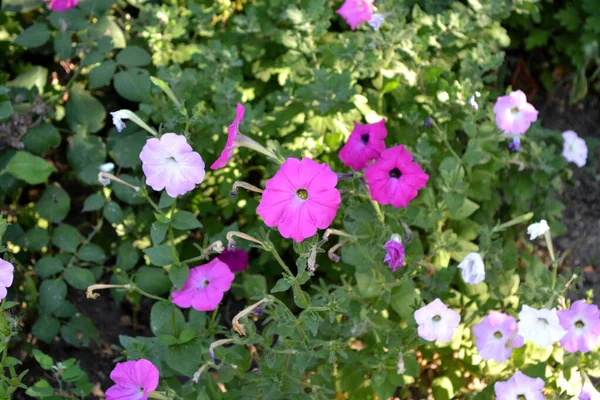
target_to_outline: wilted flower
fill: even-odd
[[[116,383],[105,392],[106,400],[144,400],[148,399],[150,393],[154,391],[157,387],[159,382],[159,370],[149,360],[143,359],[136,361],[129,361],[117,364],[109,376]]]
[[[450,342],[455,330],[459,325],[461,318],[459,314],[445,305],[438,297],[432,302],[414,312],[414,317],[418,325],[418,335],[425,340],[431,341]]]
[[[538,112],[527,100],[526,96],[521,90],[517,90],[506,96],[502,96],[498,98],[494,107],[494,112],[496,116],[496,122],[499,128],[508,134],[523,134],[528,130],[531,124],[537,120]]]
[[[49,2],[50,4],[50,8],[52,11],[63,12],[68,10],[77,6],[78,2],[78,0],[50,0]],[[47,0],[43,0],[41,1],[47,2]]]
[[[115,169],[113,168],[115,167],[114,163],[111,162],[107,163],[106,163],[99,166],[99,170],[103,172],[110,172]]]
[[[249,257],[247,252],[243,250],[239,249],[235,250],[231,250],[225,249],[217,258],[226,264],[232,272],[237,272],[242,271],[246,269],[248,265],[248,259]]]
[[[376,31],[378,31],[385,19],[383,14],[378,13],[374,13],[371,17],[372,18],[366,22]]]
[[[507,381],[503,382],[496,382],[494,388],[497,400],[515,400],[519,399],[532,400],[546,400],[542,392],[544,385],[544,381],[540,378],[532,378],[517,370],[515,374]]]
[[[584,384],[578,397],[579,400],[600,400],[600,392],[597,391],[591,383],[590,381],[586,381]]]
[[[544,234],[550,230],[550,228],[548,225],[546,220],[541,220],[540,222],[534,223],[528,226],[527,230],[527,234],[530,235],[530,240],[533,240],[544,235]]]
[[[7,295],[7,288],[11,286],[13,282],[14,276],[14,266],[10,263],[0,258],[0,300],[4,299]]]
[[[345,0],[344,4],[335,12],[338,14],[348,23],[352,30],[355,30],[357,26],[364,22],[371,20],[374,11],[373,0]]]
[[[522,347],[524,343],[524,338],[517,334],[517,322],[513,317],[503,313],[491,311],[480,323],[473,327],[473,331],[476,338],[476,347],[481,357],[485,360],[493,360],[499,363],[503,362],[509,359],[514,348]]]
[[[176,290],[172,292],[172,303],[180,307],[185,308],[193,307],[196,311],[211,311],[215,309],[222,299],[225,292],[229,290],[233,281],[235,276],[226,264],[217,258],[207,263],[190,269],[189,276],[181,290]]]
[[[478,111],[479,110],[479,106],[477,102],[476,101],[476,97],[478,97],[480,96],[479,92],[475,92],[475,94],[474,94],[469,98],[468,103],[474,111]]]
[[[582,299],[573,303],[569,310],[559,310],[558,315],[561,326],[567,330],[567,333],[560,341],[561,346],[568,352],[573,353],[579,351],[586,353],[596,348],[600,335],[600,312],[597,305],[589,304]]]
[[[564,139],[562,156],[568,161],[575,163],[579,168],[585,166],[587,160],[588,152],[585,140],[577,135],[577,133],[571,130],[569,130],[562,133]]]
[[[508,144],[509,149],[515,152],[520,152],[521,150],[521,145],[520,138],[519,136],[515,136],[512,141]]]
[[[110,113],[112,117],[112,121],[114,125],[118,132],[120,132],[124,129],[126,128],[126,124],[122,120],[125,119],[125,114],[122,109],[118,111],[114,112],[110,112]]]
[[[384,262],[388,263],[390,269],[394,272],[400,267],[404,266],[405,260],[405,249],[400,239],[400,235],[396,234],[393,234],[390,240],[385,244],[386,254],[384,260]]]
[[[412,155],[405,149],[403,145],[398,145],[384,151],[379,159],[365,169],[365,177],[370,189],[373,200],[383,205],[390,204],[395,207],[407,207],[409,203],[417,196],[418,190],[424,187],[427,182],[429,177],[413,159]]]
[[[355,122],[353,130],[347,142],[341,149],[339,153],[339,157],[345,165],[356,171],[358,171],[366,167],[369,162],[379,157],[386,147],[384,139],[387,135],[387,131],[385,125],[385,119],[373,124],[359,124]]]
[[[485,278],[485,268],[482,257],[477,253],[472,252],[468,254],[458,266],[459,269],[461,269],[461,274],[464,281],[472,285],[482,282]]]
[[[338,180],[337,176],[327,164],[321,164],[307,158],[300,160],[293,158],[288,158],[281,166],[278,172],[266,182],[266,187],[256,212],[264,219],[266,225],[270,227],[277,227],[284,238],[293,238],[297,243],[314,235],[318,229],[327,229],[335,217],[341,201],[341,195],[335,187]]]
[[[405,363],[403,355],[403,352],[399,352],[398,356],[397,369],[397,374],[400,375],[404,374],[406,372]]]
[[[540,346],[547,347],[558,341],[566,335],[567,331],[562,328],[558,316],[556,308],[549,310],[544,308],[539,310],[523,305],[521,312],[519,313],[518,332],[525,340],[530,340]]]
[[[205,176],[205,165],[200,155],[192,150],[192,148],[187,142],[184,136],[166,132],[160,139],[156,138],[149,138],[141,151],[140,157],[147,184],[157,191],[165,189],[168,195],[174,198],[194,189],[195,185],[201,183]]]

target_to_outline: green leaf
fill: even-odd
[[[171,223],[173,228],[181,230],[187,230],[194,229],[202,227],[202,225],[192,213],[187,211],[177,211],[174,215]]]
[[[7,82],[6,86],[10,87],[32,89],[33,87],[37,87],[39,93],[43,93],[48,79],[48,71],[45,67],[36,66],[30,68],[24,72],[19,75],[11,81]]]
[[[122,184],[117,183],[112,186],[115,196],[119,199],[128,204],[135,205],[144,204],[145,200],[141,195],[132,188]],[[126,174],[117,175],[118,177],[130,184],[137,187],[141,187],[142,183],[138,177],[131,176]]]
[[[101,264],[106,260],[106,255],[103,249],[99,245],[91,243],[92,244],[87,244],[82,246],[77,253],[77,257],[82,261],[98,263]]]
[[[162,209],[169,207],[177,200],[171,197],[164,191],[163,191],[159,200],[159,202],[158,207]]]
[[[172,285],[166,273],[163,269],[145,266],[138,269],[135,278],[135,282],[142,290],[155,295],[162,295],[168,293],[172,287]]]
[[[44,182],[56,169],[42,158],[23,151],[17,151],[13,157],[10,160],[4,171],[5,172],[32,185],[36,185]]]
[[[179,344],[167,347],[166,358],[167,365],[174,370],[188,377],[192,377],[199,367],[203,350],[199,339],[194,340],[183,344]]]
[[[99,334],[92,321],[84,315],[77,313],[71,319],[68,324],[61,328],[61,335],[66,342],[71,345],[77,347],[88,346],[91,339],[94,340],[98,346],[99,344]]]
[[[43,380],[38,381],[32,386],[27,389],[25,393],[29,396],[36,398],[42,398],[54,396],[54,389],[45,379],[41,379]]]
[[[183,263],[178,265],[173,265],[169,270],[168,274],[171,281],[175,286],[180,291],[183,285],[187,281],[189,274],[189,267]]]
[[[79,245],[84,239],[77,229],[69,225],[62,225],[54,230],[52,237],[52,243],[63,251],[71,253],[75,253]]]
[[[53,365],[53,360],[52,358],[41,351],[37,349],[32,349],[32,353],[35,359],[41,367],[45,370],[51,370]]]
[[[150,327],[155,336],[166,335],[176,336],[176,333],[180,332],[184,329],[185,319],[179,308],[168,302],[161,301],[154,304],[151,311],[150,320]]]
[[[451,400],[454,396],[454,390],[451,379],[445,376],[439,376],[432,381],[432,389],[433,397],[437,400]]]
[[[71,266],[66,269],[63,275],[68,284],[77,289],[82,290],[86,290],[88,286],[92,285],[96,283],[95,278],[93,274],[90,270],[82,268],[76,267]]]
[[[121,222],[123,218],[123,214],[121,208],[118,203],[113,201],[109,201],[104,207],[103,212],[103,216],[111,223],[117,223]]]
[[[140,47],[132,45],[134,46],[129,46],[117,54],[116,59],[118,63],[127,67],[138,67],[145,66],[150,64],[152,60],[150,54],[144,49]]]
[[[81,10],[90,15],[99,16],[103,14],[112,7],[116,0],[80,0],[78,6]]]
[[[113,144],[109,151],[110,156],[114,159],[117,165],[124,168],[131,168],[141,164],[140,155],[141,151],[147,140],[147,134],[145,132],[138,132],[125,136],[121,136],[121,134],[112,142]]]
[[[399,286],[392,289],[391,300],[391,307],[406,321],[411,321],[413,318],[414,310],[413,306],[420,298],[420,294],[415,288],[413,280],[408,279]]]
[[[132,241],[128,240],[121,243],[118,248],[116,255],[117,259],[116,266],[121,269],[126,271],[131,269],[136,266],[139,260],[139,252],[134,246]]]
[[[267,293],[267,289],[266,278],[262,275],[255,274],[251,275],[244,275],[243,287],[247,294],[251,296],[256,296],[263,295]]]
[[[35,23],[24,31],[15,39],[15,43],[28,48],[33,48],[41,46],[46,43],[49,39],[51,34],[48,27],[46,23]]]
[[[42,196],[36,205],[36,210],[40,216],[52,223],[58,223],[65,219],[69,212],[71,203],[69,196],[58,184],[54,183],[46,188]]]
[[[39,288],[40,298],[40,310],[48,312],[54,312],[66,298],[67,291],[67,287],[65,283],[62,279],[57,279],[55,280],[47,280],[43,281]]]
[[[368,299],[379,296],[381,293],[382,288],[382,284],[377,278],[375,271],[370,269],[363,271],[357,271],[355,274],[357,282],[358,292],[363,299]]]
[[[58,257],[48,256],[44,256],[36,262],[34,269],[37,275],[44,279],[45,279],[55,274],[63,272],[64,267],[62,261]]]
[[[41,314],[33,325],[32,330],[33,335],[42,341],[46,343],[52,343],[54,339],[58,334],[60,330],[60,321],[56,318],[48,314]]]
[[[151,229],[151,233],[150,231],[152,241],[154,245],[155,246],[159,245],[164,239],[168,230],[169,224],[156,221],[152,224]]]
[[[24,247],[30,251],[39,251],[48,244],[49,239],[49,235],[47,230],[43,228],[39,227],[34,227],[29,230],[20,238],[19,243],[22,247]]]
[[[104,120],[106,115],[106,111],[102,103],[89,93],[79,86],[75,85],[70,91],[69,99],[65,108],[66,114],[66,120],[69,126],[74,132],[83,134],[99,132],[104,126]]]
[[[150,89],[151,85],[150,76],[147,71],[137,68],[131,68],[131,69],[117,73],[114,77],[114,87],[118,94],[127,100],[135,102],[148,102],[150,99]]]
[[[97,193],[91,195],[85,199],[83,207],[82,212],[87,212],[100,210],[104,205],[105,203],[105,197],[102,195]]]
[[[102,139],[96,136],[87,136],[79,134],[80,135],[75,135],[69,143],[67,154],[67,158],[72,168],[77,171],[81,171],[90,166],[94,169],[93,180],[97,184],[98,166],[103,164],[106,158],[106,149]]]
[[[452,219],[458,220],[467,218],[479,209],[479,205],[467,198],[457,193],[453,192],[449,192],[444,195],[444,201],[448,209],[451,220]]]
[[[171,247],[167,245],[160,245],[149,248],[143,250],[145,254],[149,257],[150,261],[153,265],[159,266],[163,266],[171,264],[174,262]]]
[[[271,293],[283,292],[288,290],[291,287],[292,283],[289,279],[284,278],[280,278],[277,282],[275,286],[271,289]]]
[[[66,31],[64,32],[58,32],[54,38],[54,50],[59,59],[63,60],[67,60],[72,58],[73,49],[73,45],[70,33]]]
[[[92,69],[89,73],[89,88],[97,88],[102,87],[109,83],[113,77],[115,73],[117,65],[114,61],[110,60],[106,60],[99,65]]]
[[[44,123],[36,127],[29,128],[22,140],[26,150],[38,154],[44,153],[54,148],[58,147],[61,141],[61,136],[57,129],[51,124]]]

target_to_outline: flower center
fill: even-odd
[[[525,395],[521,394],[520,393],[517,397],[518,400],[527,400]]]
[[[296,194],[299,198],[303,200],[307,200],[308,198],[308,193],[306,189],[298,189],[296,192]]]
[[[141,394],[145,393],[144,392],[144,388],[140,386],[138,389],[138,390],[140,393]]]
[[[519,108],[517,107],[513,107],[511,110],[512,113],[514,114],[519,112]]]
[[[432,321],[437,322],[439,322],[441,320],[441,316],[439,315],[435,315],[432,319]]]
[[[389,177],[397,179],[400,178],[402,175],[401,171],[397,168],[393,168],[389,173]]]
[[[582,320],[578,320],[577,322],[576,320],[575,326],[578,328],[582,328],[586,325],[585,324]]]
[[[495,331],[497,332],[493,332],[495,333],[493,334],[495,338],[500,339],[504,336],[503,335],[500,331]]]
[[[362,135],[361,136],[361,142],[365,145],[367,145],[369,141],[369,134],[364,134]]]
[[[549,325],[549,321],[545,318],[538,318],[538,320],[541,324],[542,323],[546,325]]]
[[[210,282],[208,279],[204,279],[200,285],[199,289],[203,289],[207,287]]]

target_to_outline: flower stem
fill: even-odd
[[[298,293],[301,301],[304,305],[306,309],[310,309],[310,303],[305,297],[303,292],[296,278],[281,258],[278,253],[272,245],[270,251],[274,257],[284,270],[288,274],[293,278],[293,283],[294,287]]]
[[[179,256],[178,256],[175,245],[174,234],[173,228],[171,222],[169,225],[169,240],[171,248],[172,255],[174,262],[175,266],[176,265],[180,264]],[[171,206],[171,210],[170,214],[171,218],[172,218],[175,212],[176,202],[175,200]]]
[[[528,221],[532,218],[534,214],[532,212],[528,212],[530,213],[527,213],[512,219],[508,221],[493,228],[492,232],[498,232],[502,231],[507,228],[518,224],[524,222]]]

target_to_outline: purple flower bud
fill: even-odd
[[[520,138],[517,136],[508,144],[509,149],[515,152],[520,152],[521,150],[520,142]]]
[[[254,309],[254,314],[257,316],[259,316],[263,313],[264,309],[262,307],[258,307]]]
[[[405,260],[405,250],[400,240],[400,236],[398,234],[394,234],[389,241],[385,243],[386,255],[383,261],[388,263],[390,269],[395,272],[398,268],[404,266]]]
[[[430,127],[431,125],[432,119],[429,117],[428,116],[424,122],[424,126],[426,127]]]

